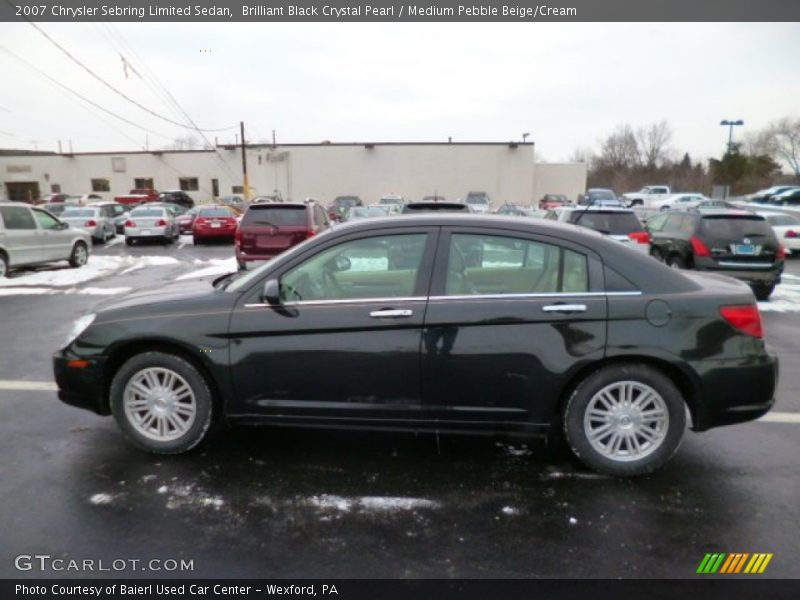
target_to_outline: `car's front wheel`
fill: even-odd
[[[72,268],[79,268],[86,264],[88,260],[88,249],[85,243],[80,241],[75,243],[69,258],[69,263]]]
[[[683,437],[686,425],[686,410],[683,397],[673,382],[661,372],[645,364],[613,364],[597,370],[577,385],[564,407],[563,420],[566,439],[575,456],[585,465],[599,472],[616,476],[633,476],[649,473],[661,467],[673,456]]]
[[[117,424],[132,443],[143,450],[164,454],[175,454],[187,451],[196,446],[205,436],[211,424],[213,409],[212,393],[206,380],[196,367],[179,356],[161,352],[146,352],[133,357],[123,364],[112,380],[110,392],[111,409]]]

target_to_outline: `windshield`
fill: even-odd
[[[466,199],[467,203],[472,204],[479,204],[483,205],[488,204],[488,200],[489,199],[484,196],[471,196]]]
[[[164,215],[165,209],[153,208],[140,208],[132,211],[130,214],[131,217],[161,217]]]
[[[307,222],[306,217],[306,206],[266,205],[258,207],[251,206],[244,215],[242,219],[242,226],[253,225],[280,226],[306,226]]]
[[[82,218],[91,217],[95,216],[95,209],[65,209],[62,214],[62,218],[66,219],[71,218]]]
[[[603,233],[614,235],[626,235],[630,233],[643,230],[643,227],[634,213],[630,212],[613,212],[583,211],[579,210],[571,213],[569,221],[581,225]]]
[[[753,215],[740,216],[723,215],[719,216],[707,216],[702,219],[702,230],[711,237],[724,239],[737,240],[750,236],[756,237],[769,236],[771,232],[771,228],[767,221],[760,217]]]
[[[796,218],[789,215],[770,215],[766,217],[769,223],[774,226],[791,226],[800,224],[800,221]]]
[[[593,200],[616,200],[616,196],[612,191],[608,190],[589,190],[588,196]]]
[[[354,197],[338,197],[334,200],[334,204],[338,207],[351,207],[358,204],[358,198]]]
[[[402,199],[398,198],[385,197],[380,199],[379,203],[383,205],[393,204],[398,204],[402,203]]]
[[[230,208],[224,207],[215,207],[213,208],[203,208],[198,211],[198,216],[205,217],[233,217],[234,215]]]

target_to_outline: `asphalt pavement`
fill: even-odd
[[[50,358],[68,332],[73,319],[112,295],[193,275],[211,277],[233,266],[231,245],[194,247],[184,238],[177,246],[96,246],[87,280],[75,280],[77,270],[47,268],[18,272],[0,285],[0,570],[0,577],[170,576],[211,577],[599,577],[692,578],[706,552],[774,553],[764,577],[800,578],[798,522],[800,518],[800,314],[800,259],[789,260],[786,279],[772,307],[761,304],[767,339],[781,358],[781,380],[773,419],[688,435],[674,460],[655,475],[628,481],[586,472],[560,448],[548,448],[541,442],[472,437],[306,431],[247,427],[228,429],[192,454],[157,458],[134,450],[123,441],[112,420],[61,404],[53,391]],[[35,554],[70,560],[127,561],[121,571],[17,570],[15,557]],[[192,561],[191,571],[142,571],[150,559]]]

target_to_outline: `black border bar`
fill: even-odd
[[[794,600],[800,596],[800,580],[777,580],[737,577],[698,576],[694,579],[666,580],[561,580],[551,579],[529,580],[372,580],[368,579],[352,580],[184,580],[92,580],[82,579],[60,580],[0,580],[0,598],[6,600],[26,598],[53,600],[74,600],[88,598],[154,600],[212,599],[221,600],[308,599],[314,597],[320,600],[420,600],[428,598],[439,600],[484,600],[492,598],[507,600],[597,600],[602,597],[617,600],[654,600],[695,597],[705,600],[731,600],[761,598]],[[269,586],[282,586],[284,593],[270,593]],[[236,588],[249,588],[248,592],[232,593]],[[131,589],[125,593],[120,593],[123,585]],[[309,586],[313,586],[315,596],[308,593]],[[327,586],[328,593],[323,593],[323,586]]]
[[[0,21],[81,22],[103,21],[108,22],[757,22],[800,21],[800,0],[504,0],[499,2],[495,0],[422,0],[418,2],[393,0],[0,0]]]

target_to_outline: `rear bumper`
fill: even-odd
[[[201,229],[191,230],[194,236],[201,238],[233,238],[236,232],[236,228],[222,228],[218,229]]]
[[[714,272],[735,278],[751,285],[771,285],[780,283],[783,270],[783,263],[778,263],[770,268],[752,268],[730,267],[723,265],[712,259],[695,257],[694,265],[697,270]]]
[[[237,260],[242,262],[257,261],[263,261],[270,260],[288,249],[288,248],[277,249],[261,250],[254,252],[247,252],[243,251],[238,248],[236,250],[236,256]]]
[[[69,354],[62,350],[53,355],[53,365],[56,382],[58,386],[58,396],[61,401],[69,405],[89,410],[101,415],[107,415],[111,413],[105,398],[103,381],[104,359],[91,359],[89,366],[82,368],[69,367],[69,362],[76,357]]]
[[[779,361],[777,355],[770,353],[765,353],[761,356],[750,358],[702,361],[693,365],[701,376],[701,387],[693,416],[693,429],[701,431],[715,427],[755,420],[767,413],[774,405],[779,373]]]

